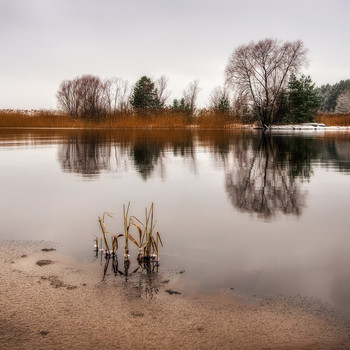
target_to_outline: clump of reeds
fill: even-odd
[[[139,249],[137,259],[140,262],[142,262],[154,260],[159,261],[159,243],[162,247],[163,245],[159,232],[155,230],[155,227],[157,222],[154,218],[154,204],[152,203],[149,210],[145,209],[145,222],[144,224],[138,219],[133,215],[130,219],[130,224],[136,227],[138,231],[139,235],[139,239],[137,242],[134,238],[130,238],[133,242]]]
[[[138,249],[137,260],[139,264],[159,261],[159,245],[163,246],[160,234],[155,228],[157,222],[154,218],[154,204],[152,203],[149,209],[145,208],[145,223],[141,222],[137,217],[129,215],[130,202],[127,206],[123,205],[123,216],[124,232],[119,234],[114,234],[106,231],[105,216],[112,217],[110,213],[106,212],[100,217],[98,219],[102,235],[99,246],[98,238],[95,236],[95,248],[96,252],[100,251],[105,253],[106,257],[116,256],[119,247],[118,240],[120,237],[124,237],[124,264],[130,264],[129,241],[131,241]],[[131,227],[135,227],[138,232],[138,239],[135,239],[131,233]],[[108,236],[110,236],[111,240],[109,245],[108,241]]]

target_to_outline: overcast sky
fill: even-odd
[[[275,38],[284,41],[302,40],[308,49],[309,67],[305,72],[311,75],[316,84],[333,83],[350,78],[350,0],[295,0],[291,1],[275,0],[214,0],[10,0],[0,0],[0,108],[27,109],[56,108],[56,92],[62,80],[70,79],[83,74],[93,74],[105,78],[117,76],[126,79],[132,84],[144,74],[156,78],[163,74],[170,78],[171,99],[180,97],[184,88],[195,79],[200,80],[199,104],[205,106],[212,89],[223,83],[225,66],[230,55],[237,46],[266,38]]]

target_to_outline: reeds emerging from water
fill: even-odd
[[[163,245],[159,232],[155,229],[157,221],[154,218],[154,204],[152,203],[149,209],[145,207],[145,221],[143,222],[139,220],[136,216],[129,216],[130,202],[127,206],[123,205],[123,218],[124,232],[119,234],[114,234],[106,230],[105,217],[107,216],[113,218],[110,213],[106,212],[100,217],[98,219],[102,235],[100,246],[97,237],[95,239],[95,249],[105,253],[106,257],[112,256],[116,256],[119,246],[118,239],[124,236],[124,263],[130,264],[129,241],[133,243],[138,249],[137,261],[140,264],[147,262],[159,262],[159,247]],[[135,239],[131,233],[131,228],[136,227],[138,234],[138,239]],[[111,241],[111,247],[108,242],[110,237]]]

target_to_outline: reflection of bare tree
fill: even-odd
[[[133,164],[135,168],[145,181],[156,173],[164,179],[166,172],[167,153],[172,152],[175,156],[179,155],[184,158],[189,158],[195,163],[194,154],[194,138],[191,131],[156,131],[134,130],[109,132],[96,130],[94,131],[78,131],[69,134],[66,140],[60,146],[58,156],[61,166],[64,171],[77,173],[90,178],[96,177],[102,170],[106,170],[110,172],[127,170],[129,164]]]
[[[264,218],[268,219],[279,213],[297,215],[301,215],[302,209],[305,205],[305,196],[300,187],[301,183],[304,178],[308,178],[311,174],[311,159],[314,155],[311,148],[304,150],[301,154],[297,154],[302,148],[298,142],[290,138],[276,138],[263,134],[259,139],[252,139],[248,144],[246,140],[236,151],[235,158],[232,171],[226,173],[225,186],[227,192],[234,206],[240,210],[255,213]]]
[[[106,144],[105,140],[101,139],[101,135],[97,133],[85,133],[81,134],[72,135],[68,140],[66,144],[62,145],[60,148],[58,157],[64,171],[73,172],[81,174],[84,176],[89,176],[98,175],[101,170],[110,168],[109,167],[111,156],[111,148],[109,144]]]

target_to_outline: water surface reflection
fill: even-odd
[[[267,219],[279,213],[301,216],[302,210],[306,203],[305,198],[306,194],[301,189],[303,181],[309,179],[312,173],[311,160],[317,156],[317,148],[313,139],[301,139],[296,142],[295,138],[277,138],[263,132],[258,137],[237,145],[233,152],[231,165],[226,170],[225,188],[232,203],[239,210],[257,214]]]
[[[325,140],[309,135],[275,135],[267,133],[253,134],[249,132],[193,132],[189,130],[170,131],[166,130],[148,131],[125,130],[121,132],[83,131],[68,134],[66,141],[60,145],[58,156],[63,171],[81,174],[85,179],[94,180],[103,171],[110,172],[127,171],[130,164],[145,182],[154,175],[159,175],[164,181],[167,171],[167,156],[170,152],[175,156],[191,159],[192,169],[195,173],[196,165],[196,153],[200,147],[208,148],[216,160],[216,164],[225,170],[225,180],[224,187],[233,206],[241,211],[255,214],[268,220],[279,213],[299,216],[306,205],[306,193],[303,189],[302,182],[310,180],[316,163],[326,167],[335,167],[340,171],[350,171],[350,149],[348,143],[334,135]]]
[[[3,185],[0,206],[2,215],[1,238],[50,240],[60,242],[80,260],[90,259],[93,235],[98,232],[97,218],[104,211],[119,212],[122,204],[130,201],[136,216],[143,216],[143,208],[154,201],[159,226],[165,245],[161,255],[161,268],[187,272],[180,276],[178,287],[183,294],[214,292],[219,288],[233,288],[243,294],[271,295],[282,294],[314,296],[333,304],[350,317],[350,257],[348,253],[350,248],[348,204],[350,193],[350,135],[337,133],[331,134],[260,134],[248,131],[170,130],[8,130],[0,129],[0,180]],[[117,214],[113,233],[119,230],[120,219]],[[113,265],[111,261],[105,272],[111,273]]]

